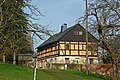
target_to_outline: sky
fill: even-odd
[[[44,16],[40,16],[40,20],[36,21],[35,22],[45,26],[49,25],[48,28],[49,29],[53,31],[55,32],[53,33],[56,33],[60,31],[61,27],[62,24],[65,23],[66,23],[68,27],[69,27],[77,23],[76,20],[82,16],[84,15],[85,9],[85,0],[32,0],[31,4],[36,6]],[[40,41],[40,44],[38,41],[38,44],[37,42],[35,46],[37,46],[41,44],[41,42],[42,42],[44,41]]]

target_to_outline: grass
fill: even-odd
[[[37,80],[110,80],[110,79],[99,75],[93,74],[88,75],[90,76],[86,76],[85,72],[82,72],[74,70],[63,70],[47,69],[40,69],[38,70],[37,71]],[[8,64],[4,64],[0,63],[0,80],[33,80],[33,69],[28,67],[24,67]]]

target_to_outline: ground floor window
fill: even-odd
[[[69,58],[65,58],[65,62],[67,65],[70,61],[69,60]]]
[[[88,59],[90,60],[90,64],[93,64],[93,59]]]

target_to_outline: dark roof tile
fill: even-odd
[[[63,32],[62,32],[55,34],[42,43],[42,44],[37,47],[38,48],[40,48],[51,43],[53,43],[58,41],[66,34],[74,28],[74,27],[79,26],[83,28],[85,31],[85,27],[84,29],[80,24],[75,24],[77,25],[73,25],[73,26],[68,28]],[[97,40],[94,36],[89,33],[89,34]]]

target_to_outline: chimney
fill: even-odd
[[[61,27],[61,32],[64,32],[67,28],[67,24],[65,22]]]

